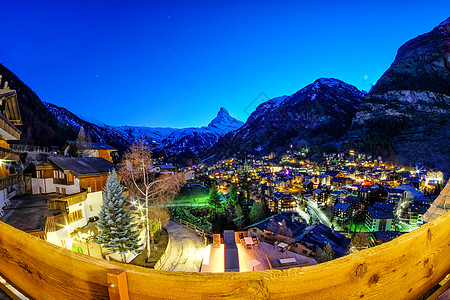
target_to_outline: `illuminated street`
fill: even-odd
[[[327,217],[320,209],[315,202],[311,201],[312,200],[307,200],[307,205],[309,209],[313,212],[320,221],[323,224],[329,227],[331,227],[331,223]]]
[[[170,220],[166,228],[169,234],[170,242],[167,250],[168,258],[162,265],[160,269],[163,270],[174,271],[199,272],[201,266],[205,251],[204,252],[205,247],[203,239],[193,232]]]

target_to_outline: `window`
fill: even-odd
[[[66,192],[66,188],[62,188],[62,194],[64,194],[65,196]]]
[[[76,221],[82,218],[83,218],[82,212],[81,208],[80,210],[75,211],[69,214],[69,223],[75,222]]]
[[[307,254],[307,251],[306,250],[302,250],[303,255],[304,254]]]
[[[58,170],[54,170],[53,173],[53,178],[58,178],[59,172],[58,174]]]
[[[89,194],[92,190],[92,189],[89,185],[89,187],[87,187],[87,191]]]
[[[93,210],[93,206],[91,205],[90,204],[89,208],[92,213]]]
[[[36,178],[42,178],[42,174],[40,170],[36,171]]]
[[[56,193],[60,194],[58,193],[60,193],[60,188],[58,187],[56,187]]]

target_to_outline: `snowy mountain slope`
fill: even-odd
[[[154,149],[161,150],[170,155],[189,151],[198,154],[209,148],[217,141],[219,137],[242,126],[243,122],[231,117],[225,108],[221,108],[216,117],[211,121],[209,125],[198,128],[171,128],[136,126],[119,126],[97,125],[87,121],[81,117],[74,114],[64,108],[48,103],[44,103],[57,120],[74,131],[79,131],[80,127],[84,128],[94,141],[109,143],[119,149],[124,150],[132,143],[140,139],[144,138],[152,145]]]

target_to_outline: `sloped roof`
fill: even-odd
[[[350,204],[348,203],[339,202],[334,206],[334,210],[340,210],[345,212],[350,206]]]
[[[438,198],[432,203],[430,208],[428,210],[423,216],[422,218],[424,222],[429,222],[439,217],[444,214],[450,210],[450,183],[449,185],[450,179],[449,181],[441,192]]]
[[[59,168],[65,171],[69,171],[73,173],[78,177],[91,175],[106,174],[113,169],[118,169],[118,166],[102,158],[98,157],[49,157],[48,160]]]

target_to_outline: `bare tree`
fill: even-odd
[[[351,243],[351,247],[352,246],[358,251],[360,251],[364,249],[369,247],[370,244],[369,239],[369,233],[359,232],[353,236]]]
[[[128,188],[132,197],[144,204],[144,220],[146,228],[146,233],[145,238],[147,253],[147,262],[150,256],[150,246],[152,239],[150,226],[158,222],[161,224],[168,221],[167,205],[176,195],[181,187],[184,183],[184,175],[176,172],[163,173],[154,164],[151,150],[144,141],[140,142],[133,144],[125,155],[120,171],[122,177],[122,181]]]
[[[92,143],[89,134],[86,134],[84,129],[85,128],[81,127],[80,128],[75,144],[78,151],[78,155],[82,157],[87,156],[87,151],[85,151],[89,149],[92,147]]]

